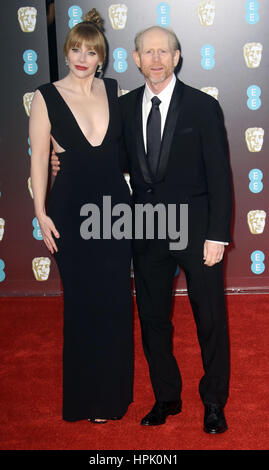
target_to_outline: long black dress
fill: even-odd
[[[118,105],[116,80],[104,79],[110,114],[108,129],[101,145],[92,147],[82,132],[72,112],[55,86],[49,83],[38,87],[46,103],[51,126],[51,134],[65,152],[60,153],[61,168],[56,178],[50,194],[48,212],[60,234],[60,239],[56,239],[58,250],[55,256],[63,284],[64,298],[63,395],[63,419],[70,421],[91,418],[110,418],[124,415],[133,397],[133,361],[132,306],[130,282],[131,239],[102,239],[103,196],[110,197],[112,209],[118,203],[130,204],[130,194],[128,186],[120,169],[119,150],[121,135],[121,123]],[[90,211],[88,216],[80,216],[81,207],[89,203],[94,204],[100,211],[100,239],[86,239],[81,236],[80,229],[82,222],[94,213]],[[111,225],[120,217],[111,217]],[[94,228],[90,225],[89,232]]]

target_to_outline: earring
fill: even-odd
[[[102,72],[102,64],[98,64],[97,72],[100,73]]]
[[[69,64],[69,62],[66,56],[65,59],[65,63],[68,67]]]

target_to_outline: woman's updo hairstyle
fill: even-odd
[[[70,31],[66,39],[64,46],[64,52],[66,57],[67,57],[69,50],[75,47],[80,47],[84,43],[88,50],[94,50],[98,55],[101,62],[104,63],[106,58],[106,41],[103,32],[103,21],[98,11],[94,8],[83,17],[83,21],[75,25]]]

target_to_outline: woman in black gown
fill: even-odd
[[[126,413],[128,406],[132,401],[133,371],[132,304],[130,282],[131,239],[102,238],[103,196],[109,197],[112,209],[118,203],[130,204],[130,192],[119,165],[119,151],[121,136],[121,122],[119,112],[116,81],[111,79],[102,80],[95,77],[96,68],[105,60],[105,39],[98,24],[99,18],[96,10],[92,10],[83,22],[76,25],[70,32],[65,45],[66,56],[69,62],[69,74],[62,80],[40,86],[36,92],[32,103],[30,120],[31,162],[31,173],[35,210],[46,245],[55,256],[63,285],[64,299],[63,394],[63,419],[70,421],[86,419],[96,422],[104,422],[108,419],[118,419]],[[89,203],[100,210],[100,238],[88,238],[80,234],[81,224],[88,217],[80,215],[82,206]],[[61,163],[61,169],[55,181],[49,197],[48,216],[45,209],[45,199],[50,149],[50,138]]]

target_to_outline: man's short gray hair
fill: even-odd
[[[180,46],[179,41],[176,35],[173,30],[160,27],[161,26],[153,26],[138,32],[135,38],[135,49],[137,52],[141,51],[141,46],[143,35],[148,32],[152,30],[154,30],[165,31],[168,35],[170,44],[173,51],[180,50]]]

